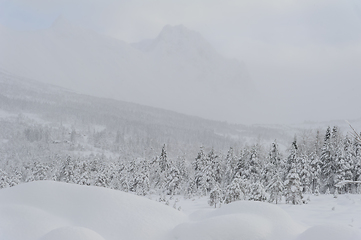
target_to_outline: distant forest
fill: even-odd
[[[336,126],[325,130],[303,132],[293,139],[282,130],[264,128],[260,126],[252,127],[208,120],[159,109],[114,100],[97,98],[73,93],[56,87],[25,79],[18,78],[0,71],[0,188],[10,187],[25,182],[40,180],[51,180],[79,184],[105,187],[135,193],[139,195],[158,194],[161,201],[166,201],[167,196],[182,195],[187,197],[200,196],[208,196],[213,206],[238,200],[268,201],[277,203],[284,200],[288,203],[299,204],[308,202],[302,196],[307,193],[318,194],[328,194],[361,193],[361,188],[355,183],[361,180],[361,143],[352,136],[344,136]],[[262,133],[263,138],[269,140],[267,144],[257,140],[257,133]],[[278,140],[288,147],[281,151]]]
[[[322,135],[319,131],[307,141],[298,142],[296,138],[290,144],[289,148],[285,153],[281,153],[276,142],[267,147],[256,144],[235,149],[231,147],[226,154],[219,153],[216,149],[200,147],[196,156],[190,157],[185,154],[171,159],[167,153],[167,146],[143,153],[143,157],[116,157],[104,154],[94,154],[91,150],[86,155],[87,144],[99,145],[113,152],[119,151],[124,141],[119,132],[113,138],[113,142],[109,141],[109,135],[106,131],[89,133],[89,136],[79,135],[75,130],[70,132],[65,131],[52,132],[51,128],[37,126],[19,131],[1,123],[1,134],[12,134],[12,139],[2,145],[0,168],[0,188],[9,187],[25,182],[41,180],[52,180],[78,184],[104,187],[129,192],[133,192],[139,195],[158,194],[165,202],[166,196],[180,194],[187,197],[200,196],[210,196],[209,204],[216,206],[220,203],[228,203],[238,200],[268,201],[278,203],[284,198],[287,203],[298,204],[307,203],[302,194],[330,194],[361,193],[361,189],[351,181],[361,181],[361,144],[359,140],[348,136],[342,136],[336,127],[328,128]],[[134,146],[145,144],[138,142],[134,142]],[[83,137],[83,144],[76,143]],[[51,140],[55,136],[62,141]],[[70,140],[64,141],[64,136]]]

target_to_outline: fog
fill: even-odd
[[[49,28],[58,17],[62,16],[72,24],[131,43],[156,38],[165,25],[182,25],[201,34],[221,55],[236,59],[247,67],[254,91],[247,104],[247,111],[237,114],[225,114],[221,116],[216,112],[214,114],[198,112],[201,117],[240,123],[297,123],[305,121],[324,121],[338,119],[353,119],[360,118],[361,60],[361,0],[304,0],[300,1],[279,0],[275,1],[259,0],[249,0],[239,1],[235,0],[219,1],[202,0],[162,1],[122,1],[108,0],[104,1],[88,0],[65,1],[61,0],[48,1],[42,0],[27,1],[23,0],[0,0],[0,25],[12,30],[36,30]],[[235,106],[222,106],[223,112],[234,111]],[[193,110],[185,113],[197,115],[197,109]],[[188,106],[173,109],[180,111]],[[245,107],[243,103],[239,108]],[[169,104],[168,109],[172,108]]]

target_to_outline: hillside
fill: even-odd
[[[98,152],[108,151],[113,153],[134,156],[143,156],[144,151],[159,151],[163,145],[167,144],[170,152],[179,155],[197,152],[200,146],[213,147],[219,149],[225,149],[240,143],[237,129],[244,127],[220,122],[212,121],[173,112],[126,102],[77,94],[65,89],[18,77],[2,72],[0,72],[0,100],[2,137],[6,143],[16,133],[20,133],[17,137],[26,139],[23,132],[27,129],[37,129],[43,132],[48,131],[47,136],[38,140],[45,143],[56,141],[71,141],[71,132],[73,132],[73,144],[79,144],[86,149],[89,144],[89,150],[96,148]],[[30,143],[36,140],[28,139]]]
[[[78,27],[68,23],[66,19],[59,17],[50,28],[31,32],[18,32],[4,27],[0,29],[1,34],[0,43],[0,68],[17,75],[43,82],[57,85],[71,89],[79,93],[121,100],[170,110],[211,119],[223,120],[230,119],[234,122],[242,122],[243,115],[230,109],[238,109],[245,106],[244,101],[251,96],[253,92],[252,84],[245,65],[235,60],[228,59],[222,56],[198,33],[181,26],[165,26],[155,39],[135,44],[131,44]]]

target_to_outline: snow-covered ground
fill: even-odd
[[[215,209],[207,205],[207,198],[184,199],[180,197],[171,199],[168,206],[163,203],[157,202],[155,196],[149,199],[118,191],[103,188],[82,186],[56,182],[43,181],[23,184],[10,188],[0,189],[0,240],[117,240],[121,239],[132,240],[193,240],[229,240],[233,239],[252,240],[283,240],[356,240],[361,239],[361,195],[340,195],[336,199],[331,195],[311,196],[309,204],[301,205],[271,204],[259,202],[239,201]],[[171,207],[178,198],[177,207],[181,206],[181,212]]]

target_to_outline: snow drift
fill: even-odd
[[[360,229],[340,224],[318,225],[309,228],[294,221],[286,211],[275,205],[261,202],[239,201],[214,209],[210,207],[202,208],[198,201],[192,202],[199,210],[191,211],[188,217],[183,213],[161,203],[131,194],[109,189],[76,185],[64,183],[47,181],[40,181],[22,184],[11,188],[0,189],[0,240],[7,240],[112,240],[232,240],[236,239],[249,240],[355,240],[361,239]],[[310,206],[303,206],[303,212]]]
[[[329,240],[360,240],[361,236],[360,231],[357,230],[348,226],[338,225],[332,224],[334,225],[328,224],[330,225],[320,225],[312,227],[308,229],[297,238],[297,240],[318,240],[322,239]]]
[[[132,239],[136,240],[157,239],[162,239],[164,235],[186,219],[184,214],[163,204],[141,197],[119,191],[96,187],[91,187],[48,181],[42,181],[23,184],[10,188],[0,190],[0,239],[13,240],[44,240],[57,239],[56,235],[73,237],[80,236],[85,240],[99,240],[103,238],[107,240]],[[66,227],[82,227],[82,229],[76,228],[63,228]]]
[[[201,239],[208,240],[229,240],[233,239],[252,240],[270,240],[275,239],[279,240],[286,239],[292,239],[306,229],[295,222],[285,211],[274,205],[262,202],[240,201],[225,205],[221,208],[209,212],[196,212],[190,216],[193,221],[177,226],[173,232],[175,239],[186,240]]]
[[[41,240],[105,240],[100,235],[93,231],[89,229],[80,227],[62,227],[49,232],[49,233],[44,236],[39,239]]]

